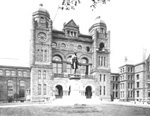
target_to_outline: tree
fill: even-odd
[[[77,5],[81,3],[81,1],[79,0],[62,0],[62,4],[59,8],[63,10],[69,10],[73,9],[74,10]],[[90,0],[92,1],[92,5],[90,6],[92,9],[92,10],[96,8],[97,4],[101,3],[104,4],[105,4],[109,1],[111,0]]]

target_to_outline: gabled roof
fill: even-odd
[[[71,27],[79,29],[79,26],[77,25],[76,24],[72,18],[67,24],[64,24],[64,28],[69,27]]]

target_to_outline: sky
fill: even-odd
[[[0,3],[1,4],[0,11],[0,35],[1,33],[0,40],[0,65],[19,66],[29,66],[29,53],[30,49],[29,48],[31,35],[32,13],[37,10],[40,3],[43,3],[44,8],[46,8],[50,14],[50,16],[53,22],[53,27],[58,30],[63,30],[63,24],[73,19],[79,27],[82,34],[89,34],[88,30],[94,22],[97,16],[101,16],[101,20],[103,20],[107,25],[107,30],[111,30],[110,40],[111,38],[111,53],[110,58],[111,72],[117,73],[120,66],[124,65],[126,56],[129,64],[135,64],[139,63],[143,61],[143,51],[145,50],[146,56],[148,56],[150,52],[150,12],[149,14],[150,9],[149,4],[150,6],[150,0],[112,0],[105,5],[99,4],[95,10],[90,9],[91,0],[81,0],[81,4],[78,5],[75,10],[67,11],[58,9],[58,6],[61,4],[62,0],[1,0]]]

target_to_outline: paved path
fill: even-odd
[[[22,103],[20,102],[14,103],[16,102],[12,103],[0,103],[0,108],[10,107],[14,107],[27,106],[37,106],[42,105],[40,106],[44,105],[47,106],[45,105],[52,106],[72,106],[77,104],[84,105],[94,105],[109,104],[120,105],[124,106],[128,106],[141,107],[150,108],[150,104],[135,103],[131,102],[109,102],[97,100],[85,99],[87,100],[77,100],[79,101],[75,100],[73,101],[63,99],[59,99],[49,102],[44,103],[46,102],[26,102]]]

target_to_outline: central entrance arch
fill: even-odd
[[[63,94],[63,87],[61,85],[57,85],[55,88],[55,97],[58,98],[62,98]]]
[[[91,86],[87,86],[85,90],[85,94],[86,98],[90,99],[92,96],[92,87]]]

